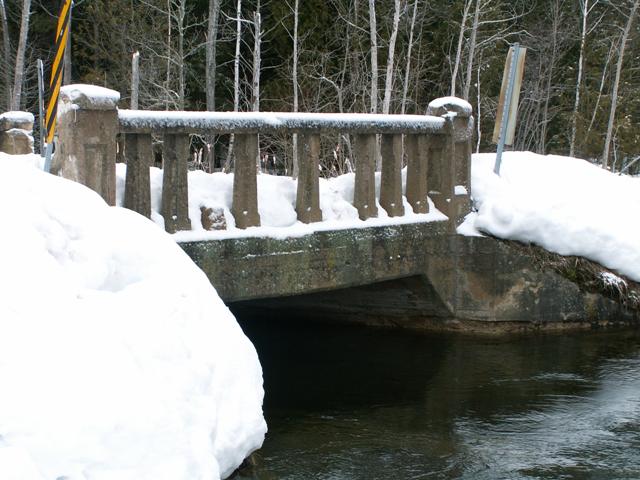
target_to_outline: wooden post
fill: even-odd
[[[407,169],[406,196],[413,209],[414,213],[429,213],[429,207],[427,198],[428,190],[428,159],[431,136],[425,135],[407,135],[405,139],[405,145],[407,153]]]
[[[162,213],[165,224],[165,230],[170,233],[174,233],[180,230],[191,230],[188,207],[188,168],[187,164],[189,155],[189,137],[185,134],[165,134],[163,145],[163,174]]]
[[[257,184],[256,161],[258,153],[258,134],[235,134],[235,159],[232,212],[236,223],[236,227],[243,229],[253,226],[260,226],[260,217],[258,212],[257,195]]]
[[[361,220],[365,220],[372,217],[377,217],[377,210],[375,194],[375,175],[377,143],[375,134],[355,134],[356,152],[356,167],[354,197],[354,205],[357,209]]]
[[[402,135],[382,134],[381,139],[382,169],[381,174],[381,182],[380,203],[390,217],[400,216],[404,215],[404,208],[402,198]]]
[[[125,138],[125,149],[124,154],[127,165],[125,189],[124,207],[137,212],[149,218],[151,217],[150,182],[150,175],[149,170],[153,158],[152,137],[150,134],[128,134]]]
[[[297,190],[296,209],[298,220],[304,223],[309,223],[322,221],[322,212],[319,205],[319,174],[320,136],[316,134],[305,134],[300,136],[302,149],[298,149],[298,177]]]

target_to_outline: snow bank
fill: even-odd
[[[223,238],[258,237],[284,238],[307,235],[316,231],[355,228],[422,222],[443,221],[448,219],[429,200],[430,210],[429,214],[415,214],[404,196],[405,215],[400,217],[389,217],[379,203],[380,187],[380,172],[376,173],[376,182],[378,217],[363,221],[359,219],[357,210],[353,205],[355,174],[351,173],[328,179],[321,178],[319,182],[320,206],[323,216],[323,222],[308,224],[299,223],[295,210],[297,181],[290,177],[261,174],[257,176],[258,188],[258,207],[262,226],[245,229],[236,229],[234,217],[231,213],[233,189],[233,175],[220,172],[209,174],[202,171],[190,171],[188,175],[189,197],[189,214],[193,230],[178,232],[173,237],[178,241],[210,240]],[[164,227],[164,221],[160,213],[162,190],[162,170],[152,167],[150,171],[152,220]],[[223,212],[227,228],[223,230],[208,231],[203,228],[201,220],[201,207],[214,209]],[[116,164],[117,205],[123,206],[126,172],[126,164]],[[406,169],[403,169],[403,184],[406,183]]]
[[[80,185],[40,172],[21,157],[0,155],[0,202],[4,227],[0,243],[0,476],[4,480],[208,480],[228,476],[250,452],[260,447],[266,430],[261,408],[263,396],[261,369],[254,349],[205,277],[167,234],[151,222],[128,210],[108,207],[97,194]]]
[[[470,215],[460,231],[475,234],[480,230],[498,237],[534,243],[559,254],[583,256],[621,273],[636,281],[640,281],[640,218],[637,214],[640,210],[640,178],[615,175],[584,160],[558,156],[542,156],[527,152],[510,152],[503,155],[500,178],[493,173],[495,154],[481,154],[473,156],[472,169],[472,194],[478,213]],[[471,224],[476,230],[470,229]]]

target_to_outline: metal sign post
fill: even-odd
[[[500,173],[501,159],[505,144],[512,145],[514,137],[518,103],[521,85],[524,69],[524,63],[526,52],[526,48],[521,48],[519,43],[515,43],[510,49],[505,67],[500,97],[500,102],[497,115],[493,141],[498,143],[494,171],[498,176]]]
[[[46,150],[45,171],[50,172],[51,159],[55,132],[58,100],[63,77],[64,63],[63,59],[68,39],[72,5],[72,0],[64,0],[59,14],[56,32],[55,51],[55,55],[52,67],[50,83],[50,95],[46,113],[47,146]]]
[[[39,132],[39,137],[40,141],[39,146],[40,150],[40,154],[43,158],[45,155],[45,140],[46,136],[45,127],[45,122],[44,99],[45,95],[44,86],[44,76],[43,63],[41,59],[37,59],[38,86],[38,110]]]

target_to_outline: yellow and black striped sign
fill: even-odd
[[[53,140],[55,132],[58,99],[62,82],[64,63],[63,58],[67,43],[70,25],[72,0],[63,0],[63,2],[59,16],[56,30],[55,55],[52,67],[49,88],[50,86],[50,95],[45,118],[47,133],[46,141],[50,144]]]

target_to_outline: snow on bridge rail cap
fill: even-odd
[[[472,107],[470,103],[458,97],[449,96],[436,99],[430,102],[427,109],[427,115],[441,116],[450,113],[455,113],[461,116],[468,117],[472,115]]]
[[[62,87],[60,91],[60,97],[63,102],[75,105],[81,109],[96,110],[116,110],[120,97],[120,93],[116,91],[99,86],[83,84],[74,84]]]
[[[11,111],[0,114],[0,131],[4,131],[16,128],[27,130],[32,130],[34,121],[34,116],[31,112],[17,111]]]

